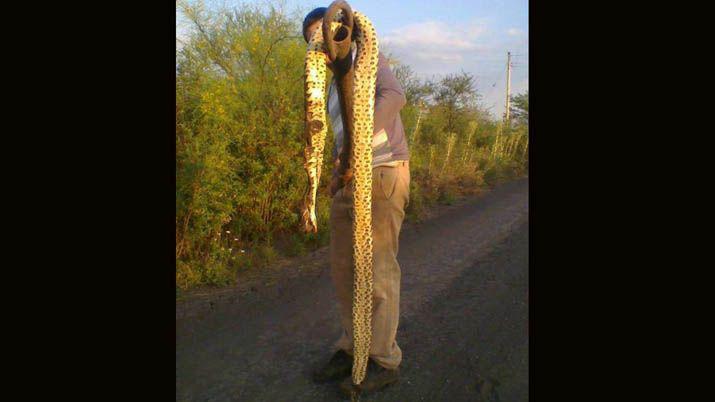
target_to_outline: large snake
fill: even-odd
[[[304,231],[317,233],[316,200],[327,128],[326,119],[326,62],[331,61],[337,85],[344,131],[344,144],[339,156],[338,174],[342,185],[351,187],[354,203],[353,238],[354,273],[353,296],[353,337],[354,343],[352,377],[353,384],[358,385],[364,380],[368,361],[371,338],[373,276],[372,267],[372,224],[371,220],[373,115],[375,98],[375,85],[378,57],[378,44],[375,29],[367,17],[351,8],[345,1],[334,1],[327,9],[322,25],[317,28],[309,41],[305,61],[305,128],[306,142],[304,166],[310,179],[302,216]],[[351,53],[351,43],[354,39],[357,47],[354,65]]]

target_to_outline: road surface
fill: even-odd
[[[524,178],[500,185],[490,192],[444,208],[440,214],[421,223],[403,225],[398,258],[402,272],[401,315],[397,338],[402,350],[401,381],[373,395],[363,396],[362,401],[528,401],[528,179]],[[206,292],[177,303],[176,338],[176,401],[343,401],[335,383],[318,385],[311,382],[311,371],[329,359],[332,345],[341,332],[325,249],[265,274],[273,279],[251,282],[239,290]]]

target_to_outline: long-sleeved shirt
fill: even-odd
[[[378,54],[378,64],[376,76],[376,85],[374,115],[373,152],[373,167],[394,164],[398,161],[404,161],[409,160],[409,151],[404,129],[399,112],[406,103],[404,92],[397,79],[389,67],[387,60],[382,54]],[[330,85],[328,99],[328,110],[334,134],[333,160],[336,160],[343,143],[343,127],[335,78]],[[353,59],[356,54],[353,50]]]

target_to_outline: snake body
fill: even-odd
[[[363,381],[368,363],[371,334],[373,278],[372,261],[372,145],[375,86],[378,58],[378,43],[375,29],[367,17],[351,8],[345,1],[335,1],[329,7],[322,22],[311,38],[308,45],[305,64],[305,128],[306,142],[304,166],[310,179],[302,216],[304,230],[317,233],[317,221],[315,211],[317,190],[327,128],[325,107],[326,61],[332,62],[338,88],[345,137],[343,149],[340,155],[339,173],[342,183],[352,189],[354,206],[353,235],[354,276],[353,291],[353,339],[354,343],[352,377],[353,383],[357,385]],[[350,52],[350,42],[355,41],[357,49],[354,64]]]
[[[310,40],[308,44],[305,60],[304,92],[305,98],[305,128],[306,146],[304,150],[304,167],[308,173],[309,185],[307,192],[304,198],[304,207],[302,217],[303,227],[306,232],[317,233],[317,220],[315,209],[317,198],[317,190],[321,173],[321,166],[327,130],[325,93],[326,81],[326,55],[323,44],[322,26],[319,25]]]

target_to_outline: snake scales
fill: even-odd
[[[342,185],[352,186],[354,205],[353,238],[354,273],[352,318],[353,322],[354,358],[352,378],[354,384],[360,384],[364,379],[368,361],[371,337],[372,301],[372,224],[371,219],[372,175],[372,144],[376,73],[378,60],[378,44],[375,29],[367,17],[351,8],[345,1],[334,1],[327,10],[322,23],[310,38],[305,59],[305,125],[306,145],[304,153],[305,161],[304,166],[309,176],[309,186],[305,197],[302,218],[304,231],[317,233],[316,200],[327,128],[326,119],[326,63],[331,61],[337,84],[345,137],[344,146],[339,156],[340,162],[338,170]],[[350,45],[354,39],[356,46],[356,56],[353,64]]]

